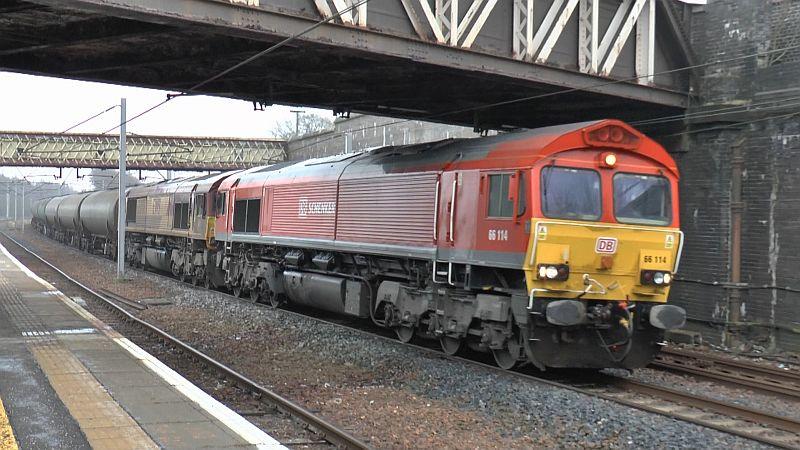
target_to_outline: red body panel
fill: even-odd
[[[337,213],[336,236],[337,240],[353,242],[364,242],[403,245],[432,246],[433,242],[433,231],[437,173],[423,173],[414,175],[402,174],[344,180],[340,181]]]
[[[337,183],[333,181],[322,181],[297,184],[286,184],[273,187],[271,207],[271,219],[269,225],[262,224],[261,232],[268,235],[333,239],[335,235],[337,192]]]

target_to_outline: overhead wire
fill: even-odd
[[[277,43],[214,75],[196,84],[189,88],[181,94],[168,95],[166,99],[129,118],[127,118],[117,125],[103,132],[102,134],[108,133],[162,106],[172,100],[176,98],[188,95],[187,92],[193,92],[206,85],[262,57],[267,55],[325,24],[326,24],[343,15],[354,10],[363,5],[367,4],[371,0],[361,0],[360,2],[354,3],[348,7],[324,19],[317,22],[301,31],[282,40]]]
[[[114,104],[103,110],[97,113],[74,124],[62,131],[55,134],[60,135],[65,134],[74,129],[118,107],[120,105]],[[32,149],[44,144],[47,140],[43,140],[35,144],[29,146],[21,150],[20,152],[23,153],[30,151]]]
[[[800,48],[800,43],[779,48],[768,50],[671,69],[658,72],[619,79],[578,87],[540,94],[438,113],[424,117],[411,119],[402,119],[392,122],[367,126],[337,133],[333,136],[293,150],[297,151],[337,138],[339,134],[353,133],[361,131],[419,120],[429,120],[467,112],[476,111],[523,102],[529,101],[614,85],[662,75],[674,73],[743,60],[751,58]],[[106,134],[149,113],[176,98],[187,95],[208,84],[280,48],[327,23],[371,1],[363,0],[353,4],[347,8],[313,24],[297,34],[290,36],[258,53],[194,85],[182,93],[169,95],[166,99],[158,103],[106,130],[101,134]],[[77,124],[58,134],[63,134],[120,105],[114,105],[108,109]]]
[[[776,109],[783,109],[796,106],[800,106],[800,103],[795,103],[783,104],[783,102],[788,102],[800,100],[800,96],[776,100],[772,100],[756,103],[752,103],[702,111],[697,111],[693,113],[688,113],[629,122],[631,125],[642,126],[665,123],[689,119],[708,118],[734,114],[760,112]],[[759,107],[770,104],[773,106]]]
[[[788,113],[768,116],[746,121],[738,122],[726,125],[703,128],[693,130],[689,130],[681,132],[665,135],[667,137],[687,135],[711,131],[715,131],[739,128],[745,125],[748,125],[774,119],[787,118],[800,115],[800,110]]]
[[[297,151],[338,138],[340,134],[355,133],[381,127],[395,125],[420,120],[424,121],[461,113],[486,109],[516,103],[551,97],[580,91],[584,91],[637,80],[706,67],[739,61],[747,59],[800,48],[800,43],[784,47],[756,52],[702,63],[631,77],[613,80],[580,87],[570,88],[552,92],[482,105],[439,113],[423,117],[411,119],[399,119],[395,121],[382,124],[377,124],[340,132],[335,132],[336,134],[322,140],[304,145],[292,151]]]
[[[360,6],[367,4],[371,0],[363,0],[353,4],[347,8],[319,21],[296,34],[288,37],[260,52],[196,84],[186,91],[190,92],[194,91],[212,82],[286,45],[304,35],[335,19],[340,17],[344,14],[354,10]],[[175,95],[168,95],[167,98],[158,103],[106,130],[100,134],[106,134],[124,125],[145,115],[162,106],[177,97],[187,95],[184,93]],[[56,134],[62,135],[120,106],[116,104],[88,118],[83,120]],[[26,152],[43,144],[45,141],[40,142],[22,150],[22,152]]]

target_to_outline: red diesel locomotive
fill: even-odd
[[[128,191],[128,259],[132,262],[171,271],[177,275],[278,306],[285,302],[371,319],[380,326],[392,328],[403,342],[418,337],[438,339],[445,353],[454,354],[464,346],[492,353],[501,368],[528,362],[538,367],[638,368],[647,364],[658,350],[665,329],[683,326],[686,312],[666,302],[683,241],[678,219],[678,170],[673,160],[660,145],[620,121],[605,120],[557,126],[489,137],[395,147],[132,188]]]

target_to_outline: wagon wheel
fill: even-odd
[[[261,282],[257,282],[256,286],[250,289],[249,294],[250,300],[254,303],[259,303],[260,300],[262,295],[262,289],[263,287]]]
[[[171,266],[171,272],[177,279],[180,275],[180,270],[178,266],[174,263],[172,263]]]
[[[241,284],[237,284],[237,285],[233,287],[232,292],[233,290],[233,295],[238,298],[242,298],[244,293],[244,290]]]
[[[268,300],[270,306],[274,308],[279,308],[284,304],[286,300],[284,295],[279,294],[269,291],[267,296]]]
[[[440,337],[440,344],[444,353],[450,356],[454,355],[460,351],[463,345],[463,341],[461,338],[457,338],[446,336]]]
[[[181,265],[181,268],[179,276],[179,280],[182,282],[187,282],[188,276],[183,269]]]
[[[397,327],[396,326],[395,331],[399,340],[404,343],[408,343],[413,339],[415,332],[414,326],[401,325]]]

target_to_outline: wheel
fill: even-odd
[[[397,335],[399,340],[404,343],[408,343],[413,339],[415,330],[413,326],[405,326],[401,325],[394,329]]]
[[[237,285],[232,288],[233,295],[236,297],[241,298],[242,298],[244,293],[244,289],[243,288],[241,285]]]
[[[446,336],[440,337],[440,344],[444,353],[450,356],[453,356],[461,350],[464,341],[460,338],[455,338]]]
[[[182,282],[187,282],[188,276],[182,268],[181,269],[179,276],[179,280]]]
[[[517,358],[506,348],[501,349],[492,350],[493,355],[497,365],[501,368],[505,370],[509,370],[515,367],[517,363]]]
[[[180,276],[180,270],[178,266],[176,264],[172,263],[171,266],[171,272],[176,278]]]
[[[201,282],[201,278],[197,274],[193,274],[191,277],[191,284],[194,286],[200,286]]]
[[[270,306],[274,308],[278,308],[282,306],[285,302],[285,297],[281,295],[275,294],[276,293],[270,291],[267,296],[268,300]]]
[[[250,290],[249,293],[250,300],[254,303],[259,303],[261,298],[261,293],[260,289],[257,287]]]

